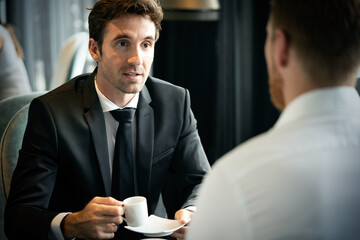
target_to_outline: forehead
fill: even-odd
[[[105,27],[104,32],[104,38],[112,38],[117,36],[120,34],[124,34],[136,38],[143,38],[152,37],[155,39],[156,28],[154,23],[149,16],[144,16],[132,14],[127,15],[122,15],[108,22]]]

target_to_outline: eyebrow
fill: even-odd
[[[117,36],[112,40],[115,41],[116,41],[120,39],[132,39],[132,37],[126,34],[122,34]],[[143,39],[147,40],[151,40],[155,41],[155,38],[153,36],[149,35],[150,36],[147,36]]]

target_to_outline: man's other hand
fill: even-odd
[[[183,209],[179,209],[175,214],[175,219],[180,221],[183,224],[187,224],[191,219],[193,215],[193,212],[189,210]],[[186,226],[185,226],[174,232],[171,236],[177,238],[175,239],[181,240],[185,239],[185,234],[188,227]]]

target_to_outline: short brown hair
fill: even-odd
[[[355,72],[360,63],[360,0],[272,0],[270,22],[274,29],[282,29],[287,36],[290,42],[294,47],[307,74],[317,81],[326,80],[326,82],[315,82],[320,85],[337,84]]]
[[[103,35],[104,29],[107,23],[112,20],[122,15],[130,14],[134,14],[144,16],[149,16],[152,21],[154,22],[156,30],[155,38],[158,39],[161,28],[161,22],[163,18],[163,12],[158,0],[101,0],[96,2],[89,15],[88,20],[89,28],[89,32],[90,38],[93,38],[98,44],[101,52],[101,48],[103,41]]]

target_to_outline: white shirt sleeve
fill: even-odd
[[[55,217],[52,221],[51,224],[49,234],[49,236],[48,236],[50,240],[64,240],[64,237],[62,232],[61,229],[60,225],[65,216],[66,216],[71,213],[68,212],[66,213],[61,213],[56,216]]]

